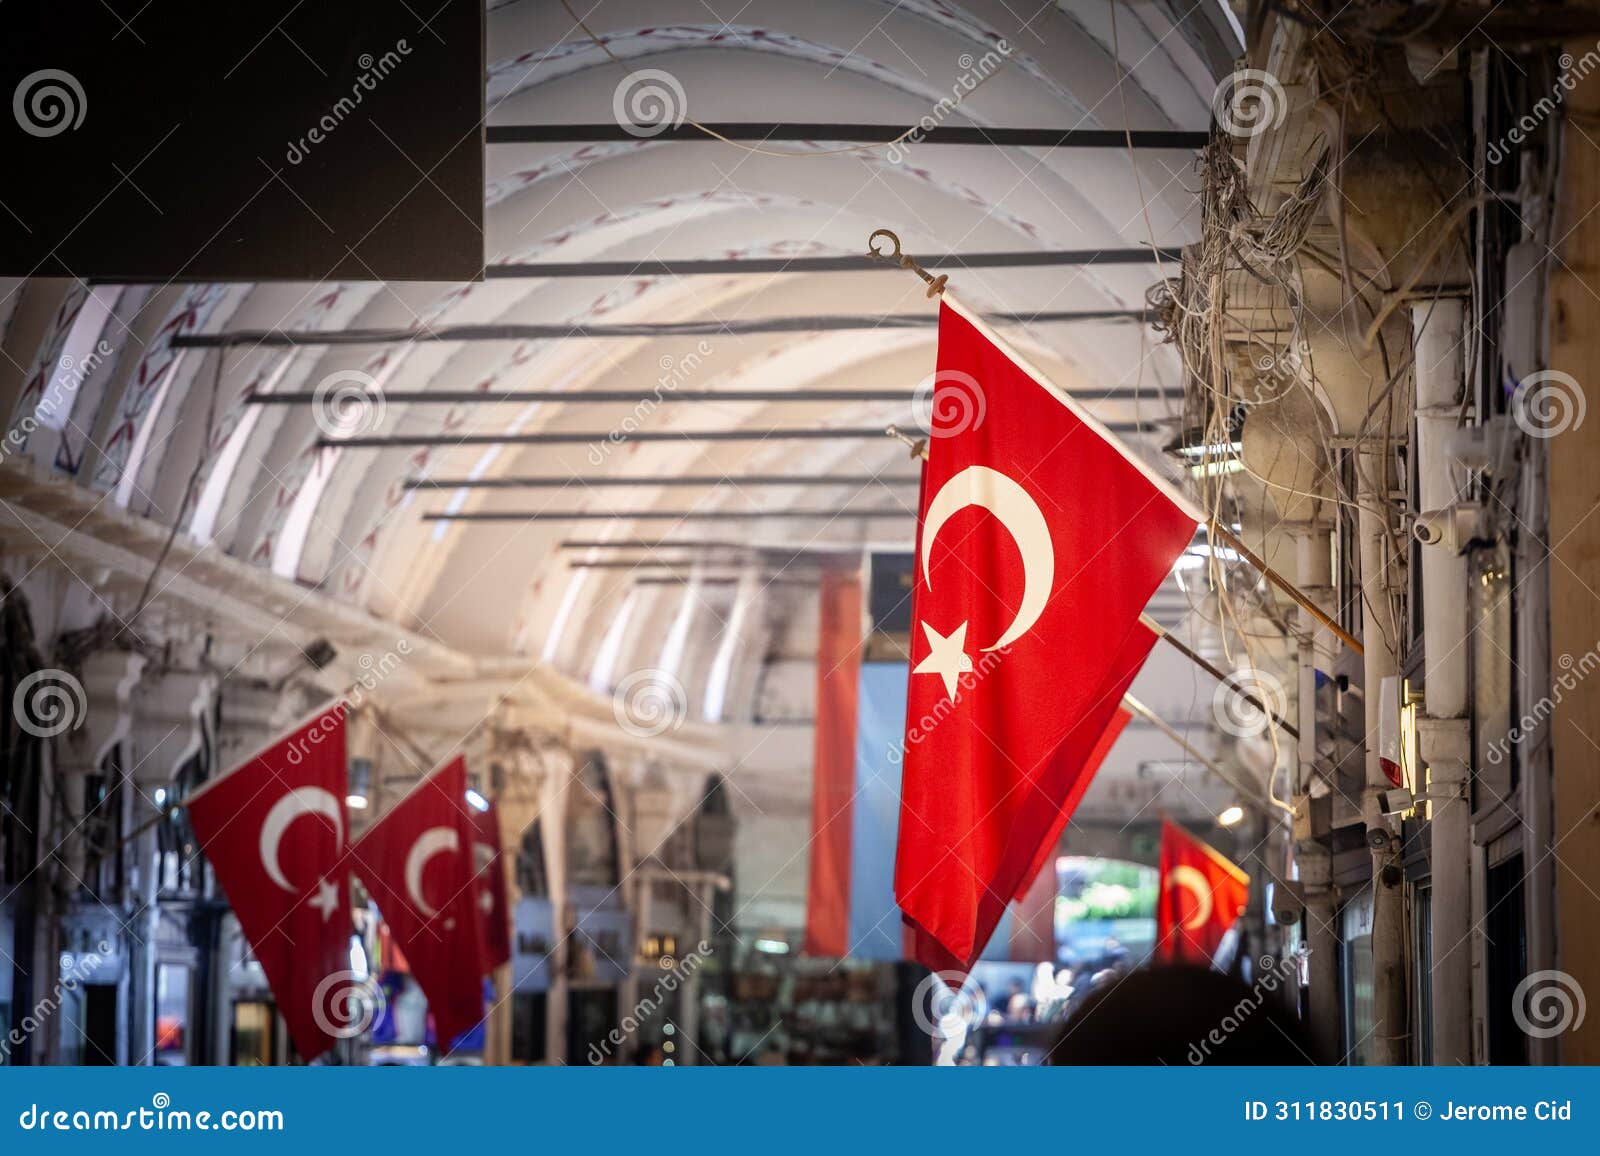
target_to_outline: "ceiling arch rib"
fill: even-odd
[[[648,27],[632,26],[607,31],[591,21],[601,43],[585,38],[567,41],[550,48],[531,51],[491,65],[488,71],[488,103],[492,111],[535,85],[544,84],[587,69],[603,67],[622,74],[612,57],[630,64],[659,55],[730,48],[780,57],[823,69],[827,73],[840,71],[870,78],[881,85],[934,105],[949,96],[948,89],[941,91],[854,48],[841,48],[830,42],[807,34],[745,24],[664,24]],[[864,33],[873,28],[861,6],[814,5],[809,13],[785,5],[783,20],[794,28],[816,27],[822,36],[839,37],[841,13],[851,13]],[[1012,63],[1063,103],[1071,116],[1088,119],[1089,110],[1024,55]],[[996,50],[1000,38],[960,33],[947,39],[987,51]]]

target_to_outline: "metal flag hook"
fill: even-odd
[[[898,440],[907,447],[910,457],[915,460],[926,461],[928,456],[928,444],[926,438],[914,438],[904,432],[897,425],[891,424],[885,428],[885,435]]]
[[[902,252],[900,239],[896,233],[886,228],[878,228],[869,237],[868,255],[897,262],[901,267],[915,272],[928,286],[926,296],[931,299],[943,293],[948,279],[947,275],[932,275],[925,270],[909,255]],[[893,248],[886,252],[878,244],[880,238],[886,238]]]

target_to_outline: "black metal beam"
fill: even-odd
[[[557,476],[516,476],[475,478],[406,478],[402,488],[409,490],[506,489],[614,488],[640,486],[684,487],[708,487],[731,486],[742,488],[793,486],[809,487],[816,486],[917,485],[920,481],[920,475],[815,475],[700,475],[563,477]]]
[[[612,442],[615,431],[541,432],[513,434],[499,433],[363,435],[344,438],[320,437],[315,444],[320,447],[363,448],[399,448],[513,445],[604,444]],[[635,432],[615,437],[617,444],[653,442],[738,442],[830,440],[878,440],[887,437],[882,426],[829,428],[815,427],[751,429],[746,428],[688,431],[656,430]],[[1157,427],[1144,423],[1108,423],[1106,428],[1117,435],[1157,432]],[[909,437],[926,436],[921,430],[901,429]]]
[[[762,553],[770,552],[799,554],[804,553],[834,554],[859,552],[861,546],[853,545],[834,548],[813,546],[791,550],[763,546],[746,542],[689,538],[665,540],[655,540],[638,538],[598,539],[568,538],[557,544],[562,549],[689,549],[713,551],[724,550],[749,553],[753,552]]]
[[[634,537],[613,539],[566,538],[557,544],[561,550],[621,549],[642,550],[693,550],[714,553],[724,552],[761,555],[765,564],[774,564],[778,559],[808,557],[822,558],[856,556],[867,547],[863,543],[807,545],[796,547],[786,547],[768,544],[697,538],[650,539]],[[913,548],[909,543],[898,548],[908,552]]]
[[[1204,147],[1211,137],[1207,131],[1159,130],[997,128],[940,125],[926,130],[907,125],[878,125],[857,123],[711,122],[703,127],[730,141],[758,143],[789,142],[859,143],[865,146],[886,147],[915,130],[917,144],[1010,147],[1123,149],[1194,150]],[[571,124],[509,124],[486,126],[486,140],[489,145],[638,141],[648,131],[648,140],[714,142],[714,138],[694,124],[636,126],[610,122]]]
[[[484,268],[487,280],[537,278],[732,275],[834,272],[896,272],[899,267],[878,257],[863,254],[777,258],[652,259],[492,264]],[[917,259],[925,269],[951,269],[1070,267],[1144,265],[1160,260],[1176,262],[1182,259],[1181,247],[1154,248],[1129,248],[948,253]]]
[[[852,510],[835,508],[799,509],[788,508],[771,511],[731,510],[677,511],[650,509],[628,511],[578,510],[431,512],[422,514],[422,521],[509,522],[564,521],[730,521],[913,518],[916,511],[910,508]]]
[[[663,556],[656,558],[648,556],[623,559],[612,558],[583,562],[567,562],[568,568],[574,570],[625,570],[657,568],[691,567],[705,560],[689,556]],[[738,564],[733,562],[718,562],[714,565],[726,567]]]
[[[738,563],[725,561],[707,563],[703,558],[684,557],[667,559],[642,558],[638,559],[611,559],[583,562],[570,562],[566,565],[571,570],[625,571],[659,569],[683,569],[709,565],[725,570],[738,569]],[[828,563],[819,560],[796,563],[786,563],[780,566],[765,564],[761,566],[762,571],[782,570],[819,570],[827,568]]]
[[[692,575],[680,574],[643,575],[635,579],[635,585],[649,586],[686,585],[695,579]],[[814,586],[817,582],[817,577],[788,577],[771,575],[762,579],[763,586]],[[718,586],[736,586],[739,580],[737,576],[700,576],[699,580],[703,585]]]
[[[933,328],[938,324],[938,313],[930,310],[927,314],[789,317],[779,317],[727,322],[714,320],[599,325],[519,324],[458,325],[419,329],[267,330],[238,330],[222,333],[178,334],[169,339],[174,348],[212,348],[241,345],[275,347],[345,346],[353,345],[536,340],[542,339],[719,336],[830,331]],[[986,320],[998,324],[1037,324],[1154,319],[1155,312],[1145,309],[1112,309],[1104,310],[986,314]]]
[[[750,403],[795,402],[806,403],[909,402],[917,398],[917,391],[902,389],[863,389],[731,390],[675,389],[666,386],[648,393],[630,390],[543,390],[519,389],[489,392],[472,390],[384,391],[384,401],[399,405],[548,403],[569,404],[597,404]],[[1135,389],[1129,388],[1077,395],[1077,400],[1088,403],[1141,400],[1182,399],[1183,391],[1154,388]],[[292,391],[252,394],[244,399],[247,404],[286,406],[316,404],[324,400],[314,391]]]

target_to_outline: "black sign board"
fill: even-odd
[[[177,0],[8,0],[0,8],[0,187],[0,275],[72,276],[112,281],[466,280],[482,276],[484,54],[481,0],[431,0],[415,5],[372,0],[319,3]]]

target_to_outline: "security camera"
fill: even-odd
[[[1445,508],[1419,513],[1412,524],[1412,534],[1421,544],[1459,553],[1474,540],[1485,536],[1485,511],[1480,503],[1461,502]]]
[[[1367,830],[1366,841],[1369,849],[1375,852],[1384,850],[1390,845],[1391,833],[1380,827],[1372,827]]]
[[[1299,923],[1304,913],[1303,885],[1298,881],[1276,881],[1272,884],[1270,906],[1273,922],[1280,926],[1291,926]]]
[[[1410,810],[1416,805],[1416,800],[1410,792],[1402,789],[1380,791],[1379,800],[1381,813],[1388,815],[1401,814]]]
[[[1454,520],[1450,511],[1446,509],[1419,514],[1413,524],[1413,534],[1418,541],[1424,545],[1453,547]]]

